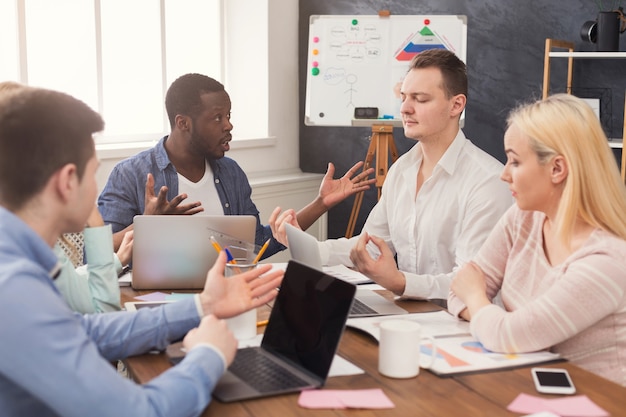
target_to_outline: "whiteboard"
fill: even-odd
[[[467,19],[465,15],[403,15],[383,17],[376,15],[311,15],[309,29],[305,113],[305,124],[311,126],[354,126],[354,108],[359,107],[377,108],[380,118],[400,120],[400,86],[413,56],[426,49],[445,48],[455,53],[462,61],[466,63]]]

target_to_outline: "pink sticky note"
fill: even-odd
[[[327,408],[332,409],[341,409],[346,408],[342,401],[335,395],[329,391],[325,390],[305,390],[300,393],[298,401],[298,405],[304,408],[321,409]]]
[[[562,416],[591,417],[598,417],[609,416],[609,414],[603,409],[598,406],[585,395],[577,395],[579,396],[574,396],[552,399],[543,400],[549,404],[550,410]]]
[[[344,404],[349,408],[381,409],[396,407],[381,389],[367,389],[365,390],[351,390],[341,391],[340,397]]]
[[[395,406],[384,393],[381,389],[367,389],[363,390],[310,390],[302,391],[299,398],[298,403],[302,408],[325,409],[341,409],[350,408],[377,409],[394,408]]]
[[[523,413],[535,413],[543,411],[549,411],[554,413],[563,417],[599,417],[610,416],[607,412],[598,406],[585,395],[572,396],[550,399],[528,395],[522,393],[506,407],[512,412]]]
[[[513,412],[520,413],[533,413],[548,410],[544,404],[542,398],[533,396],[527,394],[521,393],[510,403],[507,409]]]
[[[155,292],[151,293],[140,296],[134,298],[143,301],[163,301],[167,298],[166,297],[168,294],[160,292]]]

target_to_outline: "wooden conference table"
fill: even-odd
[[[377,370],[378,350],[376,341],[371,337],[348,327],[342,338],[338,354],[364,370],[364,374],[332,377],[327,380],[325,389],[362,389],[381,388],[395,405],[394,409],[376,410],[355,409],[341,410],[319,410],[305,409],[297,406],[298,394],[291,394],[227,404],[213,400],[202,416],[280,416],[284,417],[299,416],[422,416],[427,417],[472,416],[521,416],[507,410],[507,406],[521,393],[548,398],[560,398],[554,395],[545,395],[537,393],[528,367],[511,370],[442,378],[422,369],[415,379],[393,379],[382,376]],[[567,368],[577,388],[577,395],[585,395],[613,416],[626,416],[626,388],[597,376],[565,361],[541,366]],[[144,355],[128,358],[125,362],[130,375],[137,383],[145,383],[171,367],[166,353]],[[411,312],[426,312],[440,310],[439,306],[426,301],[397,301],[399,305]],[[149,292],[134,291],[131,287],[122,287],[122,302],[133,301],[135,296]],[[264,306],[258,309],[258,320],[266,319],[269,315],[270,307]],[[390,292],[380,291],[386,297],[392,297]]]

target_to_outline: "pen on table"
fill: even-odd
[[[259,251],[253,262],[253,264],[257,264],[261,258],[261,257],[267,248],[270,242],[271,238],[265,242]]]
[[[218,242],[216,240],[212,235],[210,239],[213,246],[218,253],[222,251],[222,249]]]
[[[256,326],[259,327],[266,326],[268,324],[268,320],[261,320],[256,323]]]

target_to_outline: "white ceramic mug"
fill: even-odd
[[[233,333],[236,339],[241,340],[254,338],[257,334],[257,329],[256,325],[257,321],[257,313],[256,309],[252,309],[237,316],[227,319],[226,320],[228,327]],[[226,263],[225,276],[228,277],[254,269],[258,265],[239,262],[235,264],[231,263]]]
[[[421,325],[413,321],[402,319],[389,319],[380,322],[379,357],[379,361],[378,368],[380,373],[385,376],[393,378],[411,378],[419,375],[420,361],[420,344],[422,339],[428,339],[432,345],[431,358],[430,362],[426,367],[431,367],[436,357],[436,347],[434,339],[430,336],[421,336]]]

